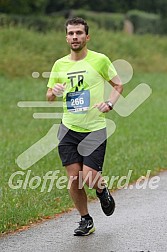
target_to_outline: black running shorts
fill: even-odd
[[[63,166],[66,166],[75,163],[82,163],[85,165],[98,171],[102,171],[102,167],[103,165],[106,147],[107,138],[106,135],[106,128],[101,129],[97,131],[86,133],[76,132],[69,129],[61,123],[59,130],[58,135],[59,142],[60,140],[58,147],[59,153]]]

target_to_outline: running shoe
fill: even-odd
[[[98,193],[96,190],[96,194],[100,201],[103,212],[108,216],[112,215],[115,209],[115,202],[108,189],[109,188],[104,188],[102,193]]]
[[[93,219],[89,219],[81,218],[81,221],[79,223],[79,227],[74,230],[74,236],[86,236],[94,232],[95,231],[94,222],[93,224]]]

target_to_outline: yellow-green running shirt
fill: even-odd
[[[79,132],[90,132],[98,130],[106,127],[105,117],[104,113],[100,113],[94,106],[96,104],[104,101],[104,94],[105,82],[110,80],[117,75],[117,73],[113,65],[107,56],[103,54],[88,50],[86,57],[83,59],[78,61],[74,61],[70,60],[70,54],[62,58],[57,60],[54,64],[50,76],[49,81],[47,86],[52,89],[56,83],[66,83],[65,88],[63,95],[63,114],[62,123],[68,128],[74,131]]]

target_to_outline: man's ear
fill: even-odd
[[[89,41],[90,39],[90,35],[88,33],[86,40]]]

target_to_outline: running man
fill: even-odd
[[[95,231],[93,219],[89,214],[87,201],[87,197],[84,186],[80,187],[80,180],[85,181],[88,186],[96,190],[96,194],[100,201],[103,212],[108,216],[112,215],[115,208],[115,204],[114,200],[105,184],[97,182],[103,181],[101,173],[106,149],[106,125],[105,114],[112,110],[114,105],[118,99],[123,89],[121,82],[114,67],[108,57],[103,54],[92,51],[87,49],[87,42],[90,40],[88,23],[81,18],[76,17],[66,21],[66,40],[70,48],[70,54],[57,60],[53,66],[48,84],[47,97],[48,101],[54,101],[57,96],[63,96],[63,115],[62,122],[59,129],[58,138],[60,140],[58,148],[60,157],[62,161],[62,165],[65,166],[69,180],[71,180],[71,185],[69,191],[71,197],[81,217],[79,225],[74,231],[74,235],[89,235]],[[110,83],[113,87],[107,101],[104,100],[105,81]]]

